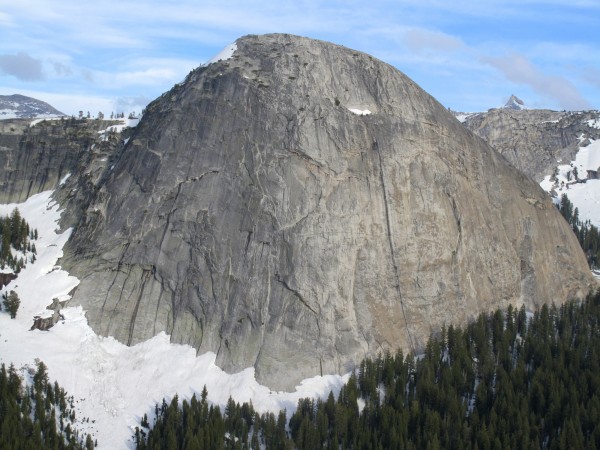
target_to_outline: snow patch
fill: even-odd
[[[237,45],[236,43],[232,43],[227,46],[216,55],[208,61],[205,65],[210,65],[210,64],[229,59],[233,56],[234,53],[237,49]]]
[[[455,115],[456,119],[460,122],[463,123],[470,117],[476,114],[477,113],[461,113]]]
[[[361,110],[361,109],[352,108],[348,108],[350,112],[360,116],[369,115],[371,114],[371,111],[368,109]]]
[[[600,129],[600,118],[595,118],[597,119],[591,119],[587,121],[588,126],[592,128]]]
[[[120,121],[120,124],[110,126],[103,130],[98,131],[98,134],[100,134],[102,140],[105,141],[108,139],[108,134],[112,132],[120,133],[126,128],[130,127],[132,128],[138,125],[140,118],[138,117],[131,118],[126,118],[116,119]]]
[[[200,393],[206,384],[210,401],[223,407],[231,395],[237,402],[252,401],[254,408],[260,413],[285,409],[290,413],[294,411],[300,398],[315,397],[326,398],[332,389],[336,395],[349,376],[328,375],[304,379],[294,392],[275,392],[257,383],[253,367],[234,374],[227,374],[215,365],[216,355],[210,352],[197,356],[195,349],[187,345],[172,344],[168,335],[163,332],[146,341],[129,348],[110,337],[97,336],[89,326],[82,306],[70,305],[60,311],[64,318],[48,331],[29,330],[34,316],[49,314],[47,308],[55,297],[62,301],[71,299],[70,293],[79,283],[78,279],[70,275],[56,263],[63,254],[62,249],[71,234],[71,228],[61,233],[57,231],[61,212],[58,204],[51,199],[52,190],[32,196],[22,204],[0,205],[0,214],[9,214],[16,206],[31,226],[39,230],[36,245],[38,256],[36,262],[26,266],[21,272],[3,291],[15,290],[22,301],[16,319],[11,320],[6,312],[0,312],[0,363],[13,364],[24,373],[28,367],[34,367],[37,357],[48,366],[49,376],[75,397],[77,428],[83,433],[89,433],[98,441],[99,449],[114,449],[133,448],[132,434],[144,414],[153,415],[154,404],[177,394],[183,399]]]
[[[9,119],[14,119],[18,117],[14,110],[12,109],[0,109],[0,120]]]
[[[29,125],[30,128],[33,127],[39,123],[43,122],[47,120],[58,120],[62,119],[63,116],[49,115],[38,115],[38,118],[31,121]]]
[[[67,180],[71,175],[71,173],[66,174],[59,182],[60,187],[61,186],[64,185]]]

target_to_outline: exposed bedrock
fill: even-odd
[[[585,295],[592,280],[577,241],[544,192],[460,123],[443,107],[398,70],[367,55],[332,44],[288,35],[241,37],[232,58],[196,69],[181,83],[151,104],[127,145],[103,179],[66,249],[62,264],[81,280],[72,302],[84,305],[91,326],[102,335],[111,335],[128,344],[135,344],[165,330],[174,341],[217,353],[217,364],[230,372],[254,365],[258,380],[275,389],[290,388],[306,376],[347,371],[366,356],[385,350],[420,348],[432,332],[444,324],[465,322],[483,310],[525,303],[530,309],[541,303]],[[357,115],[349,110],[370,110],[370,115]]]

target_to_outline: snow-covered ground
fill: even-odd
[[[587,170],[599,171],[600,165],[600,140],[591,140],[588,145],[580,147],[575,160],[568,164],[558,165],[558,173],[554,181],[550,181],[551,177],[547,176],[540,184],[543,189],[549,192],[555,191],[559,200],[564,192],[573,204],[579,211],[579,216],[582,221],[590,220],[596,227],[600,226],[600,179],[586,179],[588,175]],[[575,183],[574,169],[577,169],[577,176],[579,180],[586,180],[585,183]]]
[[[63,118],[65,116],[48,115],[44,115],[46,116],[38,116],[38,118],[32,120],[29,125],[31,127],[35,126],[37,124],[47,120],[59,120]]]
[[[24,118],[19,115],[13,110],[6,109],[2,109],[0,112],[0,120],[11,119]],[[38,114],[34,120],[35,123],[38,123],[44,120],[60,119],[62,116],[54,114]]]
[[[134,118],[128,118],[110,119],[113,120],[118,120],[121,122],[117,125],[113,125],[103,130],[97,132],[103,140],[108,139],[108,133],[114,132],[118,133],[122,132],[125,128],[129,127],[133,127],[137,126],[140,120],[139,116]]]
[[[208,61],[205,65],[207,65],[220,61],[230,59],[233,55],[234,53],[237,49],[237,45],[236,43],[232,43],[227,46],[216,55]]]
[[[459,122],[463,123],[470,117],[478,113],[459,113],[454,115]]]
[[[168,335],[162,333],[147,341],[130,348],[109,337],[99,337],[89,326],[84,312],[80,306],[62,309],[63,319],[48,331],[30,330],[33,316],[44,312],[53,299],[65,300],[80,281],[55,265],[72,230],[59,233],[55,230],[61,213],[58,204],[51,199],[51,190],[32,196],[23,204],[0,205],[0,215],[10,214],[16,206],[31,226],[38,229],[39,239],[35,242],[38,253],[36,262],[28,265],[3,291],[15,290],[22,301],[16,319],[12,320],[4,310],[0,315],[0,361],[6,364],[14,363],[23,372],[39,358],[48,366],[49,376],[74,396],[77,416],[76,426],[82,433],[92,433],[98,441],[99,449],[121,449],[132,448],[131,434],[145,412],[152,417],[155,403],[178,394],[184,399],[202,391],[203,385],[207,386],[210,401],[223,406],[231,395],[238,402],[251,400],[255,409],[260,412],[286,410],[293,411],[299,398],[313,396],[326,397],[331,389],[337,393],[348,376],[334,376],[316,377],[303,381],[294,393],[274,392],[256,382],[253,367],[235,374],[227,374],[216,366],[214,352],[196,356],[196,351],[190,346],[170,344]]]

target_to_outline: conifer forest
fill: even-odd
[[[582,302],[569,302],[561,306],[543,306],[530,317],[523,308],[483,314],[464,329],[449,326],[430,338],[423,353],[417,357],[399,352],[364,360],[336,398],[332,393],[326,400],[301,399],[293,416],[256,413],[250,403],[238,404],[231,398],[223,411],[206,401],[206,392],[181,402],[176,397],[155,407],[155,422],[149,425],[147,415],[135,435],[136,448],[141,450],[202,449],[318,449],[600,449],[600,293],[595,293]]]

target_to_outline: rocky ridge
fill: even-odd
[[[22,202],[32,195],[43,191],[57,188],[62,180],[69,174],[75,175],[70,181],[68,190],[64,190],[58,194],[63,203],[75,197],[79,198],[78,205],[66,205],[65,223],[72,225],[78,222],[80,215],[78,211],[89,200],[91,193],[83,195],[77,189],[93,188],[99,177],[104,173],[108,163],[122,146],[124,136],[113,133],[102,135],[98,132],[118,123],[118,121],[93,120],[66,118],[67,119],[40,121],[33,125],[31,119],[13,119],[0,121],[0,170],[2,174],[0,185],[0,203]]]
[[[551,175],[557,166],[573,160],[582,142],[591,139],[595,140],[600,139],[600,128],[595,124],[600,122],[600,111],[587,111],[575,112],[528,109],[497,108],[485,112],[466,115],[463,123],[470,130],[485,140],[518,169],[539,183],[546,175]]]
[[[241,37],[231,58],[196,69],[184,81],[152,103],[123,149],[113,153],[111,165],[103,165],[80,201],[80,215],[62,264],[82,281],[71,300],[87,309],[89,322],[96,331],[132,345],[165,330],[175,342],[191,344],[200,351],[215,351],[218,365],[232,371],[254,366],[258,380],[274,388],[289,388],[305,376],[347,371],[364,356],[388,349],[417,349],[443,324],[464,322],[482,311],[510,304],[534,307],[540,303],[584,295],[591,281],[585,259],[574,236],[541,189],[460,124],[443,107],[396,69],[365,54],[324,42],[286,35]]]

